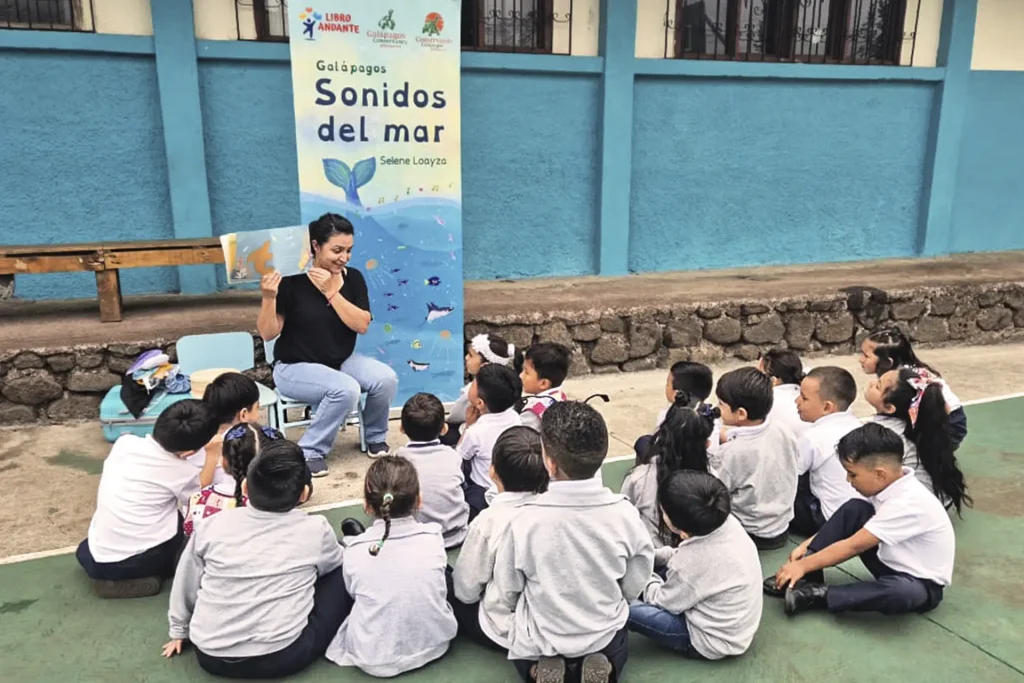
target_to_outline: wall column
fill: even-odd
[[[151,0],[156,65],[167,165],[174,234],[177,239],[213,237],[213,232],[205,160],[204,131],[201,111],[192,0]],[[182,294],[207,294],[217,291],[216,266],[178,266],[179,289]]]
[[[923,191],[921,216],[918,235],[920,255],[931,256],[949,253],[952,240],[952,216],[961,141],[969,94],[969,85],[978,0],[944,0],[937,65],[945,69],[944,79],[938,87],[933,108]]]
[[[599,50],[604,60],[601,84],[600,166],[601,176],[598,251],[598,275],[626,275],[629,271],[629,232],[635,60],[635,43],[638,0],[601,0],[600,7]]]

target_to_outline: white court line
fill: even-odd
[[[77,545],[61,548],[0,558],[0,566],[73,553],[77,550]],[[313,506],[304,509],[308,512],[320,512],[350,506],[362,505],[363,501],[359,499],[350,499],[344,501]],[[961,403],[965,406],[977,405],[1024,397],[1024,392],[1021,392],[965,401]],[[634,459],[635,455],[626,455],[606,458],[605,463],[614,463]]]

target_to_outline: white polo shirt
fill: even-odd
[[[811,427],[812,423],[804,422],[800,417],[796,405],[796,400],[800,392],[800,385],[788,384],[773,386],[773,405],[769,414],[771,421],[787,426],[794,435],[798,439]]]
[[[879,539],[878,559],[891,569],[944,586],[950,585],[954,566],[955,536],[949,516],[938,499],[914,476],[913,469],[902,467],[903,476],[869,500],[877,512],[863,527]]]
[[[97,506],[88,531],[89,548],[94,559],[101,563],[119,562],[157,546],[173,538],[177,534],[179,504],[186,505],[190,496],[199,490],[199,470],[191,463],[165,450],[150,436],[124,435],[116,441],[105,461],[98,489]]]
[[[847,474],[836,453],[836,447],[839,440],[848,433],[863,425],[850,411],[835,413],[821,418],[808,429],[798,443],[798,475],[810,472],[810,490],[819,501],[824,519],[829,519],[835,511],[850,499],[863,499],[847,481]]]
[[[513,407],[501,413],[483,415],[472,425],[467,427],[457,449],[463,460],[471,461],[470,477],[475,484],[487,488],[490,484],[490,470],[493,447],[499,436],[509,428],[522,425],[520,416]]]

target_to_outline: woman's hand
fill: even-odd
[[[343,279],[340,273],[333,274],[324,269],[318,268],[312,268],[308,273],[309,278],[320,291],[328,298],[339,292],[343,284]]]
[[[180,639],[173,639],[163,646],[162,654],[165,658],[169,658],[181,653],[183,641]]]
[[[261,277],[260,287],[262,295],[264,299],[276,299],[279,287],[281,280],[281,274],[277,271],[273,271]]]

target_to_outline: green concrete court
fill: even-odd
[[[973,683],[1024,682],[1024,419],[1024,398],[968,406],[970,435],[960,455],[977,506],[956,522],[958,547],[954,583],[941,606],[931,614],[886,618],[876,615],[847,615],[840,619],[822,613],[787,619],[779,602],[767,598],[761,628],[752,648],[743,658],[715,663],[690,662],[654,648],[640,638],[633,638],[625,680],[634,683],[698,680],[704,683],[822,682],[969,681]],[[111,603],[92,598],[86,580],[70,554],[0,566],[0,680],[57,683],[115,681],[171,683],[209,680],[188,653],[167,662],[160,657],[160,647],[166,640],[166,588],[160,597]],[[402,678],[411,682],[514,683],[514,670],[502,658],[466,642],[456,641],[444,659]],[[341,669],[324,660],[293,680],[341,683],[374,680],[355,670]],[[765,572],[774,571],[789,551],[782,550],[762,556]],[[619,483],[628,463],[618,462],[606,466],[606,482]],[[847,573],[831,570],[830,581],[849,580]],[[335,522],[345,515],[346,510],[325,513]],[[851,562],[850,573],[863,574],[861,566]]]

